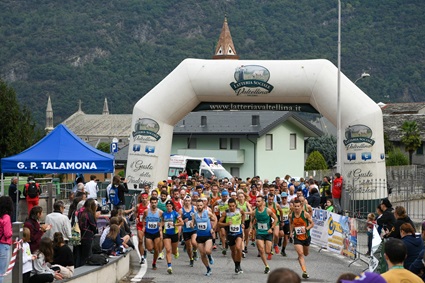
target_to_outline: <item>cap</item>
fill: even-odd
[[[381,203],[384,204],[387,208],[391,208],[392,206],[392,205],[388,198],[383,198],[385,199],[382,199]]]
[[[233,185],[232,182],[228,182],[227,185],[232,186]]]
[[[209,200],[205,197],[199,198],[203,201],[205,201]]]
[[[236,196],[238,194],[236,192],[232,192],[231,195],[232,196]]]
[[[149,194],[145,191],[144,190],[141,194],[143,197],[143,195],[147,195]]]
[[[386,281],[380,274],[371,272],[367,272],[363,273],[355,279],[353,280],[341,280],[342,283],[386,283]]]
[[[257,185],[256,184],[252,184],[251,187],[251,188],[255,188],[253,187],[257,188]]]
[[[191,197],[190,194],[186,194],[184,198],[185,199],[189,199],[190,201]]]
[[[227,190],[223,190],[221,193],[222,196],[228,196],[229,194]]]
[[[167,205],[170,204],[174,207],[174,205],[172,201],[171,200],[168,200],[168,202],[167,200],[165,204]]]
[[[281,195],[281,197],[286,197],[289,195],[285,192],[282,192]]]
[[[195,191],[195,192],[192,193],[192,196],[199,196],[199,193]]]

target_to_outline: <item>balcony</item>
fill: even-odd
[[[218,160],[219,160],[223,163],[228,164],[242,164],[246,161],[244,161],[245,154],[244,150],[229,150],[225,149],[219,150],[187,149],[178,149],[176,154],[189,156],[194,157],[213,157]]]

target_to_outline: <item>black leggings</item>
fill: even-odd
[[[45,273],[47,274],[38,274],[34,275],[29,278],[29,283],[39,283],[52,282],[54,281],[54,277],[53,274],[49,273]]]

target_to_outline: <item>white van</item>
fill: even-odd
[[[210,157],[191,157],[180,155],[171,155],[170,158],[168,176],[170,178],[173,176],[179,176],[180,172],[186,170],[188,175],[191,176],[193,175],[194,171],[198,171],[200,175],[204,176],[205,178],[209,178],[214,175],[219,179],[227,178],[230,180],[232,176],[222,165],[220,161]]]

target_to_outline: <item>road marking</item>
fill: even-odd
[[[145,264],[141,265],[139,270],[137,274],[131,279],[131,282],[140,282],[143,278],[147,271],[147,267],[148,263],[147,259],[145,259]],[[138,240],[137,236],[133,236],[133,242],[135,246],[136,247],[138,247]],[[141,256],[139,250],[136,248],[136,251],[138,255],[140,262]]]

